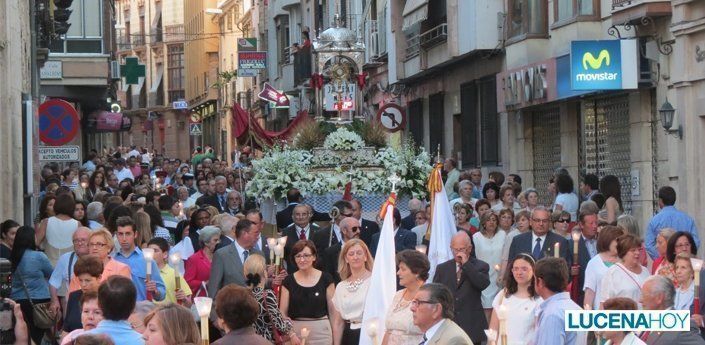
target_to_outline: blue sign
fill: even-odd
[[[610,90],[623,89],[622,81],[623,77],[622,66],[621,45],[620,40],[602,40],[598,41],[573,41],[571,44],[571,84],[573,90]]]
[[[571,76],[570,55],[568,54],[556,58],[556,100],[558,100],[587,94],[596,91],[594,90],[573,90],[571,84]]]
[[[172,108],[175,109],[188,109],[188,103],[185,101],[174,101],[172,105]]]

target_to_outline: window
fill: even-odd
[[[232,31],[232,24],[233,20],[232,16],[232,12],[228,12],[227,16],[226,17],[226,23],[227,29],[228,31]]]
[[[184,66],[184,49],[183,45],[179,44],[177,45],[172,45],[168,46],[168,54],[167,58],[168,60],[168,80],[169,88],[168,92],[169,96],[169,101],[172,102],[180,100],[185,98],[184,83],[185,83]]]
[[[290,45],[289,22],[289,16],[279,16],[275,18],[277,33],[276,32],[279,55],[279,66],[285,64],[290,63]]]
[[[460,121],[464,134],[461,139],[461,149],[464,166],[495,165],[499,163],[499,124],[496,106],[496,82],[494,77],[488,77],[480,80],[467,83],[461,86],[461,113]]]
[[[598,9],[600,4],[598,0],[554,0],[554,22],[559,25],[566,24],[579,20],[595,20],[599,19]]]
[[[71,25],[66,35],[58,39],[52,41],[50,48],[52,53],[103,53],[102,38],[103,29],[102,24],[102,1],[84,0],[74,0],[70,8],[73,11],[68,21]]]
[[[441,92],[429,96],[429,124],[430,134],[429,141],[430,145],[429,148],[431,153],[435,154],[438,150],[438,145],[443,145],[444,123],[444,94]]]
[[[408,103],[408,108],[407,115],[409,123],[409,132],[414,141],[415,145],[422,147],[424,146],[423,107],[423,99],[419,98]]]
[[[547,36],[547,15],[546,0],[509,0],[508,18],[507,27],[508,39],[513,39],[518,40],[531,37],[543,37]]]

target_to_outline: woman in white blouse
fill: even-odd
[[[333,340],[333,345],[358,345],[364,306],[370,283],[370,277],[373,265],[373,260],[368,248],[362,240],[353,239],[345,242],[341,250],[338,261],[339,273],[342,280],[337,286],[332,300],[336,312],[333,316],[333,334],[339,335]]]
[[[571,215],[571,221],[575,222],[577,219],[577,213],[579,206],[579,201],[577,195],[573,192],[574,188],[574,183],[571,177],[565,174],[560,174],[556,176],[555,184],[558,194],[556,197],[553,212],[566,211]]]
[[[506,287],[496,295],[492,304],[493,308],[489,328],[495,331],[495,334],[499,335],[499,317],[502,312],[507,324],[512,326],[507,328],[507,343],[515,345],[527,344],[533,337],[535,330],[535,312],[542,300],[536,293],[534,289],[534,259],[526,253],[521,253],[510,263],[505,277]]]
[[[396,345],[419,344],[423,339],[423,332],[413,323],[413,313],[410,308],[411,303],[419,289],[428,279],[430,264],[426,255],[415,250],[404,250],[396,254],[396,260],[398,269],[397,274],[399,280],[399,284],[405,288],[396,292],[385,320],[385,333],[382,341],[382,345]]]
[[[678,286],[676,289],[676,293],[674,301],[674,310],[691,310],[694,299],[694,272],[691,260],[691,255],[688,253],[679,253],[674,260],[675,274],[675,278],[678,282]]]
[[[601,283],[599,300],[600,309],[602,309],[601,303],[610,298],[617,297],[628,297],[635,301],[640,301],[641,297],[641,287],[650,274],[646,267],[643,267],[639,262],[642,240],[631,234],[624,234],[617,239],[617,253],[622,261],[613,265],[607,270]]]
[[[594,304],[597,295],[599,296],[602,279],[609,268],[619,261],[617,249],[617,239],[624,234],[622,228],[614,226],[605,226],[601,231],[597,240],[596,247],[598,254],[593,257],[588,263],[585,270],[585,276],[583,289],[584,291],[584,304],[588,306],[592,309],[596,309],[600,306]]]
[[[507,235],[505,231],[501,231],[498,226],[499,222],[499,218],[497,214],[488,211],[480,220],[480,230],[473,235],[473,242],[475,245],[476,258],[487,263],[490,267],[489,274],[490,285],[482,291],[481,301],[486,314],[486,318],[489,319],[492,311],[492,303],[499,289],[497,279],[501,263],[502,255],[502,249]]]

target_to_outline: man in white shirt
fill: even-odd
[[[434,283],[430,283],[422,286],[416,294],[414,298],[411,302],[411,310],[413,313],[413,323],[424,332],[423,339],[419,345],[442,344],[467,344],[472,345],[473,343],[466,333],[452,320],[455,316],[454,309],[454,299],[449,289],[442,284]]]
[[[127,153],[127,158],[136,157],[140,157],[141,159],[141,155],[140,152],[135,148],[137,147],[133,145],[132,147],[131,145],[131,151]]]
[[[117,159],[116,159],[114,163],[115,165],[114,173],[118,180],[118,183],[123,181],[125,179],[130,178],[133,182],[134,180],[134,176],[130,170],[130,169],[126,168],[125,164],[125,160],[121,158]]]
[[[452,158],[447,158],[444,163],[443,169],[447,174],[446,183],[445,181],[444,187],[448,196],[454,193],[454,185],[459,181],[460,173],[457,168],[457,161]]]
[[[73,267],[79,257],[89,254],[88,242],[91,232],[89,228],[83,227],[79,227],[74,233],[72,237],[73,243],[73,251],[61,255],[57,261],[56,266],[49,279],[50,290],[53,297],[57,297],[61,299],[61,304],[66,311],[67,294],[67,290],[70,280],[73,275]],[[60,302],[56,300],[52,302]]]

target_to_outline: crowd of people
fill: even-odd
[[[269,233],[254,196],[247,194],[244,188],[250,175],[249,150],[237,155],[236,164],[217,159],[210,148],[196,150],[190,160],[168,159],[134,147],[91,153],[85,163],[60,169],[56,163],[42,169],[42,197],[35,223],[23,226],[10,219],[0,224],[0,256],[12,264],[12,290],[8,299],[16,319],[15,336],[18,344],[198,344],[204,335],[215,344],[358,344],[370,283],[380,237],[381,219],[364,219],[359,199],[337,201],[331,214],[315,211],[295,188],[286,193],[288,206],[278,213]],[[427,244],[431,208],[425,200],[411,199],[406,216],[396,208],[392,212],[397,272],[397,292],[386,315],[381,344],[470,344],[497,343],[501,332],[510,344],[705,344],[699,328],[705,328],[702,315],[695,314],[695,270],[702,266],[696,255],[700,242],[694,220],[675,207],[676,191],[665,185],[658,192],[660,210],[641,232],[638,222],[623,210],[619,178],[611,176],[582,175],[577,190],[572,176],[564,169],[558,169],[548,183],[550,204],[542,205],[537,189],[523,187],[520,175],[491,172],[485,180],[480,169],[460,171],[452,158],[444,163],[445,186],[458,230],[447,245],[454,258],[433,268],[419,245]],[[588,333],[566,332],[563,326],[564,310],[577,309],[664,309],[691,310],[693,327],[690,332],[653,333],[609,332]],[[207,326],[198,315],[197,297],[211,297],[214,302]],[[275,251],[278,239],[285,237],[281,261]]]

